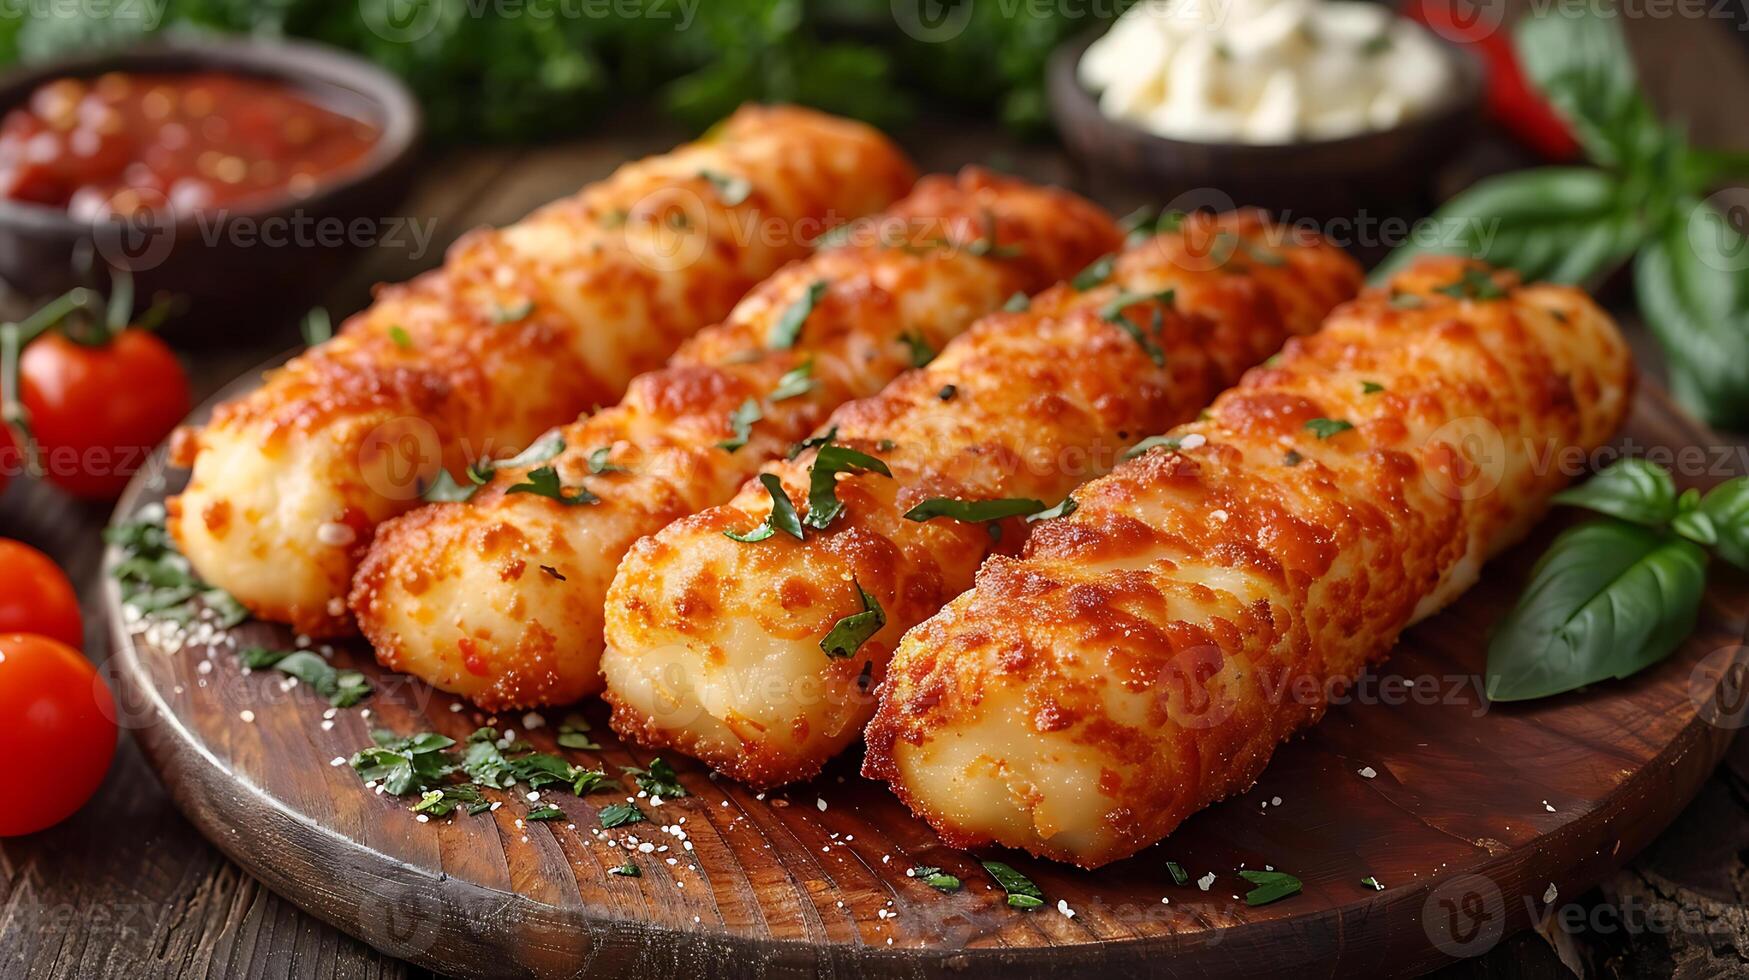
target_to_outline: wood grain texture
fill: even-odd
[[[379,693],[322,728],[326,702],[265,672],[245,674],[231,649],[165,649],[130,631],[115,608],[117,676],[140,742],[184,813],[227,855],[301,907],[387,953],[462,976],[652,976],[679,971],[741,976],[776,970],[832,976],[965,974],[981,976],[1060,965],[1184,977],[1301,968],[1417,973],[1483,950],[1539,916],[1553,895],[1576,895],[1606,877],[1658,834],[1705,781],[1735,732],[1707,721],[1721,656],[1739,658],[1749,607],[1749,578],[1716,574],[1697,630],[1675,657],[1631,681],[1533,705],[1486,705],[1477,692],[1486,630],[1516,597],[1528,568],[1561,520],[1490,566],[1481,584],[1445,613],[1411,631],[1365,691],[1279,754],[1255,789],[1196,816],[1161,846],[1094,873],[992,851],[1034,878],[1051,903],[1032,914],[1011,910],[970,856],[953,851],[844,759],[815,781],[764,797],[675,759],[691,797],[643,808],[653,822],[596,834],[597,810],[636,791],[630,779],[584,799],[548,792],[567,820],[524,825],[521,793],[488,793],[505,804],[495,813],[419,822],[405,801],[370,793],[348,767],[330,764],[368,744],[373,726],[404,735],[431,729],[461,740],[481,723],[516,729],[540,748],[613,773],[651,758],[610,738],[598,705],[589,708],[601,752],[556,750],[550,724],[531,731],[521,715],[493,719],[413,681],[378,671],[366,649],[338,647],[333,662],[369,673]],[[1648,385],[1622,440],[1642,452],[1719,444]],[[1306,893],[1269,907],[1247,908],[1236,870],[1267,865],[1301,876]],[[290,648],[297,640],[282,627],[250,622],[237,630],[237,644]],[[904,873],[916,865],[939,866],[967,882],[958,894],[939,894]],[[1216,872],[1213,888],[1174,885],[1164,863],[1170,858],[1196,876]],[[609,876],[635,846],[633,837],[671,850],[629,855],[644,877]],[[165,492],[141,484],[120,506],[125,515]],[[656,829],[682,820],[694,851]],[[1387,885],[1381,894],[1359,886],[1368,874]]]

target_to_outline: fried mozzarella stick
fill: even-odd
[[[1076,491],[1076,512],[1038,528],[1019,559],[995,557],[979,571],[976,587],[903,638],[867,736],[866,775],[883,779],[954,847],[996,842],[1091,868],[1127,856],[1163,838],[1191,813],[1253,784],[1278,743],[1323,715],[1327,692],[1386,655],[1403,628],[1452,601],[1476,580],[1482,562],[1528,532],[1567,477],[1548,462],[1573,447],[1591,450],[1607,441],[1629,410],[1631,356],[1608,316],[1577,289],[1517,283],[1513,275],[1443,257],[1424,261],[1336,313],[1324,328],[1216,399],[1207,417],[1171,431],[1172,440]]]
[[[472,699],[489,710],[569,702],[600,690],[603,600],[619,561],[635,540],[683,516],[727,500],[765,462],[808,435],[838,403],[872,394],[1016,294],[1041,290],[1118,247],[1122,237],[1111,218],[1091,203],[1065,192],[969,169],[959,177],[926,177],[911,195],[880,217],[853,225],[841,239],[757,286],[722,323],[685,343],[666,369],[636,378],[622,403],[561,429],[557,456],[503,469],[469,501],[425,507],[383,525],[357,576],[351,605],[382,663]],[[585,504],[526,491],[544,467],[568,496],[586,490]]]
[[[988,316],[923,370],[907,374],[876,397],[845,405],[828,420],[830,442],[772,466],[728,503],[681,520],[635,545],[609,594],[605,672],[615,731],[649,745],[674,747],[756,787],[808,778],[857,737],[874,707],[868,685],[879,682],[898,636],[972,584],[973,572],[999,542],[1020,539],[1024,515],[1054,504],[1079,482],[1110,468],[1128,445],[1195,414],[1214,394],[1295,334],[1307,332],[1360,287],[1360,269],[1335,247],[1270,226],[1256,213],[1186,219],[1182,231],[1153,239],[1035,299],[1029,310]]]
[[[442,269],[378,292],[374,305],[350,319],[341,334],[271,373],[261,388],[219,407],[204,430],[182,430],[173,444],[173,461],[194,468],[186,492],[170,501],[168,526],[202,578],[228,591],[257,615],[317,636],[345,633],[353,625],[343,599],[378,522],[413,507],[441,468],[459,477],[473,460],[522,444],[594,405],[616,401],[632,377],[660,365],[687,336],[723,317],[752,285],[809,250],[807,241],[831,225],[883,209],[910,188],[915,173],[898,149],[872,128],[802,109],[751,107],[737,112],[704,140],[626,166],[571,198],[545,206],[512,227],[471,233],[451,248]]]

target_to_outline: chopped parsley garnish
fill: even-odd
[[[1002,310],[1006,312],[1024,312],[1030,308],[1030,299],[1025,292],[1018,291],[1009,297],[1002,306]]]
[[[979,500],[965,500],[942,497],[926,499],[909,510],[902,516],[910,521],[923,522],[938,517],[945,517],[964,522],[980,522],[995,521],[1010,517],[1036,514],[1046,509],[1042,501],[1029,498],[1010,498]]]
[[[355,753],[349,764],[365,782],[381,785],[386,793],[397,796],[416,790],[423,792],[431,789],[458,770],[453,758],[446,750],[455,744],[453,739],[433,733],[424,733],[400,739],[386,731],[376,730],[371,734],[375,745]]]
[[[1421,308],[1424,304],[1424,300],[1420,295],[1393,289],[1389,299],[1389,305],[1396,309],[1414,309]]]
[[[460,806],[464,804],[470,805],[470,813],[476,812],[471,809],[472,805],[480,804],[483,800],[477,788],[468,784],[459,784],[422,791],[420,801],[411,808],[414,813],[422,813],[437,817],[447,816]]]
[[[514,484],[505,490],[505,494],[532,494],[554,500],[566,506],[586,505],[599,503],[601,499],[585,488],[577,487],[569,494],[562,485],[556,469],[550,466],[544,466],[527,472],[525,482]]]
[[[801,523],[823,531],[842,513],[843,505],[836,495],[836,477],[840,473],[874,472],[890,478],[892,474],[886,464],[877,458],[841,445],[829,443],[819,447],[810,471],[810,483],[808,499],[809,511]]]
[[[876,598],[860,586],[860,582],[853,582],[861,598],[862,610],[839,619],[819,644],[830,659],[850,658],[870,638],[887,624],[884,611]]]
[[[1386,390],[1382,384],[1372,381],[1362,381],[1362,393],[1368,395],[1379,393]]]
[[[437,477],[421,492],[420,499],[428,503],[451,502],[465,502],[471,499],[478,489],[490,480],[493,472],[492,464],[488,461],[480,461],[467,469],[468,485],[464,486],[453,478],[446,469],[439,470]]]
[[[933,360],[937,353],[930,345],[919,330],[912,329],[905,332],[900,336],[900,341],[906,345],[909,351],[912,367],[919,368],[925,366]]]
[[[1353,424],[1344,420],[1324,418],[1315,418],[1310,420],[1305,424],[1305,428],[1313,432],[1319,440],[1324,440],[1354,428]]]
[[[1376,891],[1383,891],[1385,886],[1374,877],[1369,875],[1360,879],[1360,884],[1369,889]]]
[[[829,283],[824,279],[812,282],[803,294],[787,308],[770,330],[766,345],[769,349],[780,350],[792,348],[800,337],[804,324],[828,289]]]
[[[556,429],[543,434],[518,454],[500,462],[494,467],[517,468],[547,462],[551,460],[564,450],[565,444],[562,434]]]
[[[1282,872],[1274,871],[1240,870],[1239,876],[1257,887],[1247,893],[1245,899],[1248,906],[1259,906],[1271,903],[1298,893],[1302,890],[1302,882],[1294,876]]]
[[[239,657],[250,670],[273,669],[299,680],[336,707],[352,707],[372,693],[372,687],[365,675],[358,671],[337,669],[320,656],[310,651],[273,650],[261,647],[251,647],[240,651]]]
[[[1438,287],[1435,291],[1454,298],[1483,301],[1503,299],[1507,294],[1495,281],[1487,271],[1476,267],[1467,267],[1463,271],[1459,280],[1442,287]]]
[[[582,715],[574,712],[567,715],[559,727],[555,742],[561,747],[580,750],[598,750],[602,747],[590,737],[591,726]]]
[[[803,395],[813,390],[818,385],[812,376],[814,364],[813,359],[809,358],[780,377],[776,385],[769,395],[770,400],[774,402]]]
[[[497,730],[489,727],[480,729],[470,736],[461,763],[461,770],[478,785],[507,789],[519,782],[528,784],[531,789],[539,789],[552,785],[567,785],[578,796],[586,795],[600,784],[606,777],[604,772],[573,765],[557,755],[533,752],[522,742],[501,749]]]
[[[1160,234],[1180,231],[1185,213],[1178,211],[1157,212],[1152,207],[1144,206],[1125,216],[1118,225],[1125,235],[1125,246],[1133,248]]]
[[[669,763],[658,757],[651,760],[647,768],[625,767],[622,771],[633,776],[639,788],[653,797],[661,797],[667,799],[679,798],[689,795],[685,788],[679,784],[677,774]]]
[[[1167,861],[1166,866],[1175,884],[1180,886],[1187,885],[1190,879],[1188,874],[1180,864],[1174,861]]]
[[[1085,292],[1094,288],[1110,279],[1115,265],[1115,255],[1109,253],[1097,259],[1082,270],[1070,281],[1076,290]]]
[[[334,334],[330,315],[324,307],[318,306],[310,309],[300,324],[301,334],[307,346],[316,346],[331,339]]]
[[[981,864],[991,876],[1003,887],[1007,894],[1007,905],[1024,910],[1036,909],[1044,905],[1044,894],[1031,880],[1004,863],[993,861],[985,861]]]
[[[938,398],[942,401],[951,401],[957,396],[958,390],[957,386],[953,384],[946,384],[938,392]]]
[[[745,446],[750,437],[752,426],[763,418],[762,408],[756,399],[748,398],[729,416],[729,424],[733,433],[732,437],[717,443],[718,447],[732,453]]]
[[[1286,466],[1293,467],[1298,466],[1304,459],[1303,455],[1296,450],[1291,449],[1284,455],[1283,462]]]
[[[542,564],[538,566],[541,572],[556,580],[561,582],[568,581],[567,577],[563,574],[555,567],[551,565]]]
[[[952,875],[944,873],[938,867],[917,867],[910,870],[909,876],[920,881],[942,892],[955,892],[961,888],[962,884],[960,879]]]
[[[1179,449],[1182,441],[1181,437],[1162,435],[1157,435],[1143,439],[1124,453],[1123,459],[1127,461],[1145,454],[1153,449],[1162,447],[1174,451]]]
[[[1388,33],[1381,33],[1365,41],[1361,48],[1361,53],[1368,57],[1376,57],[1391,50],[1393,43],[1392,39]]]
[[[1078,504],[1072,496],[1067,496],[1055,506],[1033,513],[1026,518],[1027,524],[1064,517],[1075,512],[1078,508]]]
[[[389,337],[397,347],[403,350],[412,350],[413,342],[408,332],[401,325],[392,325],[388,331]]]
[[[496,310],[493,316],[493,322],[498,325],[502,325],[521,321],[525,319],[532,313],[534,306],[533,301],[525,299],[520,302],[507,307],[501,307]]]
[[[248,612],[229,592],[208,586],[197,577],[184,557],[177,553],[165,527],[162,507],[143,508],[133,519],[104,530],[104,541],[118,549],[122,557],[110,571],[118,582],[124,605],[144,616],[185,625],[203,612],[219,630],[234,627],[248,618]]]
[[[609,461],[611,454],[611,446],[603,446],[591,451],[588,457],[587,462],[589,473],[593,475],[599,475],[612,472],[628,472],[626,468],[613,464]]]
[[[558,807],[551,804],[543,804],[528,813],[526,820],[530,822],[539,822],[563,819],[565,813]]]
[[[800,519],[779,477],[774,474],[764,473],[759,476],[760,483],[765,487],[773,502],[772,512],[765,522],[745,534],[731,530],[725,530],[723,534],[733,540],[744,543],[754,543],[768,539],[779,529],[799,540],[803,540],[804,534]]]
[[[609,869],[609,873],[613,875],[636,878],[641,876],[641,871],[636,865],[628,862],[627,864]]]
[[[731,207],[741,204],[750,196],[752,189],[750,181],[743,177],[722,174],[708,169],[700,171],[700,176],[710,182],[722,204]]]
[[[982,215],[983,225],[983,235],[966,246],[966,251],[973,256],[996,258],[1010,258],[1024,254],[1024,250],[1017,244],[1001,245],[999,241],[997,222],[995,216],[991,211],[985,210]]]
[[[1125,310],[1132,306],[1146,302],[1158,302],[1170,306],[1174,300],[1175,292],[1172,288],[1155,293],[1141,293],[1121,292],[1101,307],[1099,313],[1101,318],[1118,326],[1134,340],[1157,366],[1163,366],[1165,362],[1164,352],[1155,341],[1145,332],[1143,327],[1125,315]],[[1149,327],[1157,336],[1164,322],[1162,311],[1157,308],[1152,313]]]
[[[836,425],[829,427],[827,431],[819,435],[808,438],[791,446],[787,456],[788,460],[794,460],[806,450],[824,445],[833,441],[836,437],[838,429]]]
[[[615,803],[602,808],[598,815],[601,826],[606,829],[611,829],[626,825],[643,822],[646,818],[637,807],[627,803]]]

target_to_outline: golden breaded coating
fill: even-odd
[[[976,587],[903,638],[867,736],[865,774],[884,780],[954,847],[999,843],[1091,868],[1126,856],[1168,835],[1188,815],[1254,783],[1279,742],[1323,715],[1328,696],[1387,653],[1404,627],[1444,606],[1475,581],[1482,562],[1526,533],[1567,478],[1551,461],[1571,446],[1590,451],[1608,440],[1628,411],[1632,382],[1630,354],[1607,315],[1574,288],[1518,284],[1513,276],[1455,259],[1427,259],[1335,314],[1326,327],[1218,398],[1205,419],[1172,430],[1177,449],[1161,446],[1076,491],[1077,511],[1038,527],[1020,559],[995,557],[978,572]]]
[[[660,365],[686,337],[721,318],[753,284],[809,250],[809,241],[830,226],[877,211],[907,191],[916,175],[892,143],[869,127],[798,108],[742,108],[701,141],[626,166],[571,198],[545,206],[513,226],[469,234],[452,246],[442,269],[379,291],[373,306],[351,318],[339,335],[271,373],[262,388],[219,407],[204,430],[182,430],[173,444],[173,461],[194,469],[186,491],[169,503],[169,530],[202,578],[234,595],[255,614],[324,637],[349,631],[352,625],[343,597],[379,522],[418,505],[420,492],[443,467],[458,476],[478,457],[496,455],[593,406],[617,400],[632,377]]]
[[[750,532],[774,510],[765,485],[749,482],[730,503],[678,521],[634,546],[609,592],[604,668],[616,732],[649,745],[675,747],[757,787],[807,778],[856,738],[874,707],[868,688],[880,681],[897,638],[971,584],[974,570],[994,548],[1019,543],[1027,526],[1015,515],[989,527],[948,516],[918,522],[903,515],[926,500],[1031,499],[1021,510],[1055,503],[1081,481],[1107,471],[1137,439],[1193,416],[1217,391],[1359,290],[1360,269],[1335,247],[1270,226],[1258,213],[1187,218],[1182,229],[1131,248],[1108,269],[1040,295],[1027,311],[993,314],[951,345],[928,367],[902,377],[878,396],[846,405],[828,420],[837,445],[877,457],[891,473],[863,472],[826,481],[844,510],[823,529],[742,544],[725,534]],[[824,447],[770,466],[796,510],[818,521],[809,488]]]
[[[724,501],[765,462],[806,436],[843,401],[873,394],[1016,293],[1040,290],[1118,247],[1121,236],[1109,215],[1074,195],[973,169],[957,177],[930,177],[885,215],[854,225],[833,245],[784,269],[750,293],[721,325],[707,329],[683,346],[666,369],[636,378],[622,403],[561,429],[564,450],[553,459],[502,470],[469,501],[432,505],[383,524],[360,570],[351,599],[359,622],[385,666],[409,672],[492,710],[569,702],[599,690],[603,602],[614,572],[632,542],[685,515]],[[552,467],[564,488],[585,488],[598,502],[573,505],[526,492],[508,492],[541,467]]]

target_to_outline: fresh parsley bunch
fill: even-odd
[[[1695,489],[1679,494],[1668,471],[1645,460],[1629,459],[1613,464],[1586,483],[1555,496],[1555,502],[1585,508],[1608,516],[1569,529],[1558,537],[1533,569],[1531,581],[1516,607],[1500,622],[1489,644],[1487,694],[1495,701],[1529,700],[1558,694],[1610,678],[1624,678],[1664,659],[1693,630],[1704,591],[1709,552],[1741,568],[1749,569],[1749,478],[1731,479],[1703,496]]]
[[[1593,166],[1533,168],[1484,180],[1450,200],[1429,219],[1443,230],[1431,250],[1466,254],[1518,270],[1526,279],[1593,284],[1632,257],[1640,312],[1667,353],[1672,388],[1683,404],[1710,422],[1733,429],[1749,429],[1749,240],[1704,198],[1709,189],[1731,177],[1749,174],[1749,154],[1710,151],[1691,146],[1679,128],[1661,125],[1642,92],[1614,13],[1560,9],[1522,22],[1515,39],[1523,69],[1571,125]],[[1418,249],[1410,245],[1393,254],[1374,275],[1382,279],[1403,265]]]

